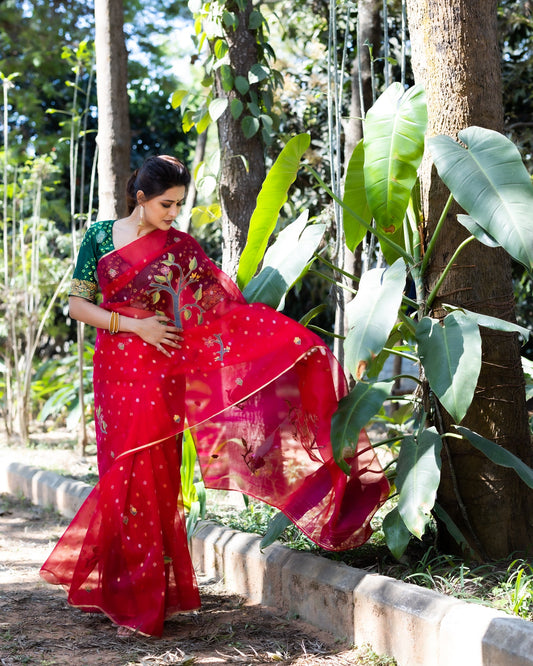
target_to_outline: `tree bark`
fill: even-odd
[[[99,219],[118,219],[126,214],[125,189],[130,170],[130,155],[131,147],[129,113],[129,102],[127,92],[127,56],[123,28],[123,0],[96,0],[95,5],[95,38],[98,115],[98,171]]]
[[[497,26],[497,0],[407,0],[414,78],[425,86],[429,113],[428,136],[446,134],[456,138],[458,130],[474,125],[501,131],[503,126],[503,112]],[[513,471],[493,464],[481,453],[462,440],[447,438],[444,447],[442,478],[436,499],[461,529],[475,555],[482,559],[503,558],[515,551],[530,551],[533,545],[532,494]],[[525,401],[524,382],[517,336],[483,329],[483,352],[481,373],[473,402],[462,424],[513,452],[530,465],[533,459]],[[489,248],[474,241],[462,252],[442,286],[432,316],[443,317],[442,303],[452,303],[485,314],[514,320],[514,304],[510,257],[502,250]],[[426,243],[431,235],[449,194],[437,176],[427,153],[420,172]],[[467,233],[456,221],[457,207],[451,210],[425,279],[428,292],[432,288],[457,246]],[[448,551],[458,547],[443,526],[439,524],[439,544]],[[440,409],[435,423],[441,432],[449,431],[450,417]]]
[[[218,120],[219,143],[221,154],[221,173],[219,185],[219,194],[222,216],[222,236],[223,250],[222,269],[233,278],[236,277],[239,260],[245,245],[251,216],[255,207],[257,197],[265,177],[265,165],[264,148],[259,132],[249,139],[244,136],[241,126],[242,117],[235,121],[229,109],[232,99],[239,98],[247,108],[247,101],[234,89],[228,92],[224,91],[220,77],[220,70],[216,70],[215,89],[217,97],[228,97],[228,108]],[[232,2],[226,3],[226,8],[238,16],[238,25],[236,29],[227,29],[226,38],[229,48],[229,61],[234,77],[242,76],[248,79],[248,73],[252,65],[258,62],[258,51],[255,31],[248,28],[249,16],[253,8],[252,0],[247,0],[244,11],[238,10],[237,4]]]

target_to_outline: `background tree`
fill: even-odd
[[[130,162],[131,144],[129,118],[129,105],[127,91],[127,54],[124,38],[123,0],[99,0],[95,5],[95,40],[98,104],[98,144],[99,150],[98,163],[99,215],[100,219],[116,219],[124,216],[126,212],[124,192],[130,172]]]
[[[429,114],[428,135],[446,134],[455,137],[458,131],[474,124],[499,131],[503,130],[503,116],[496,0],[407,0],[414,78],[425,86]],[[500,558],[512,552],[529,550],[532,545],[531,495],[512,472],[492,464],[480,453],[461,441],[447,438],[443,454],[443,471],[438,500],[467,537],[471,548],[482,558]],[[483,337],[483,364],[475,397],[463,424],[521,457],[529,466],[533,461],[517,335],[485,330]],[[434,316],[443,317],[442,302],[463,306],[474,311],[511,320],[515,317],[510,259],[503,251],[475,243],[463,251],[441,288],[438,300],[434,306]],[[421,173],[425,238],[427,244],[448,198],[448,191],[435,175],[429,154],[427,155]],[[431,290],[457,245],[466,237],[466,231],[454,220],[458,209],[454,208],[448,212],[446,233],[442,235],[428,272],[426,289]],[[436,404],[432,417],[439,432],[446,432],[450,417]],[[454,549],[455,543],[441,525],[441,546],[447,550]]]

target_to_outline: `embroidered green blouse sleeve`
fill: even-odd
[[[82,241],[72,279],[69,295],[82,297],[92,302],[96,302],[96,295],[98,290],[97,267],[97,263],[102,256],[114,249],[112,237],[112,230],[113,220],[96,222],[87,230]]]

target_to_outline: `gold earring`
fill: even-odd
[[[138,224],[137,229],[137,237],[141,232],[141,231],[144,226],[144,206],[140,206],[140,215]]]

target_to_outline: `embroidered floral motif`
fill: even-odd
[[[301,338],[297,337],[294,338],[294,343],[298,345],[300,345],[302,341],[301,342]]]
[[[196,313],[198,324],[202,324],[204,310],[199,304],[203,294],[203,289],[201,284],[193,294],[194,302],[181,304],[182,294],[187,287],[195,284],[199,281],[193,277],[198,264],[195,256],[189,262],[187,271],[177,262],[175,257],[172,253],[168,253],[168,258],[162,262],[161,274],[153,276],[154,281],[150,283],[152,298],[154,305],[159,301],[163,292],[168,293],[172,299],[174,322],[179,328],[183,328],[183,322],[188,320]],[[175,277],[173,269],[178,269]]]
[[[130,506],[130,511],[131,515],[136,516],[137,514],[137,510],[134,506]]]
[[[95,237],[96,242],[99,244],[101,244],[106,239],[106,235],[105,230],[101,229],[103,230],[99,230]]]
[[[263,457],[255,455],[251,446],[248,446],[247,442],[243,437],[242,444],[245,450],[243,457],[245,463],[248,468],[253,475],[257,474],[258,470],[265,466],[265,461]]]
[[[320,457],[315,453],[319,448],[316,440],[318,424],[318,418],[316,414],[312,414],[296,407],[291,407],[288,416],[290,422],[294,428],[293,436],[302,443],[302,445],[307,451],[311,459],[320,462]]]
[[[96,416],[98,425],[100,430],[103,434],[107,434],[107,424],[104,419],[102,407],[100,406],[99,406],[96,411]]]
[[[118,349],[122,351],[123,349],[124,351],[125,347],[124,343],[119,343],[118,345]]]

